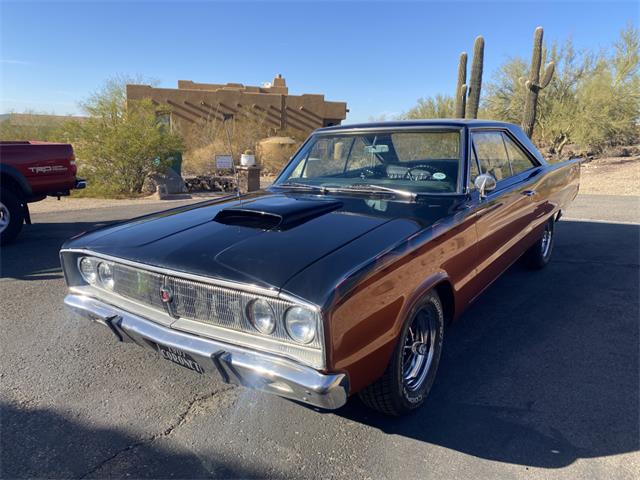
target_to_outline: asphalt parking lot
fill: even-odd
[[[66,290],[56,254],[64,239],[96,225],[161,209],[161,203],[38,214],[16,244],[2,248],[0,345],[1,469],[2,478],[102,478],[106,477],[189,478],[475,478],[636,478],[640,470],[639,381],[639,339],[640,202],[638,197],[580,196],[558,227],[554,259],[546,269],[531,273],[517,264],[498,280],[457,323],[446,331],[443,358],[437,380],[424,408],[412,417],[389,419],[367,410],[356,397],[336,412],[320,412],[289,401],[206,380],[135,346],[116,344],[108,330],[69,318],[61,304]]]

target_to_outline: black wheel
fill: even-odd
[[[361,399],[369,407],[388,415],[398,416],[412,412],[422,405],[434,381],[442,349],[444,322],[443,308],[439,297],[435,291],[430,291],[420,302],[405,322],[390,362],[383,376],[374,383],[360,392]]]
[[[540,269],[546,266],[550,261],[553,250],[555,235],[555,222],[553,217],[546,222],[543,233],[539,240],[525,253],[524,258],[526,264],[529,268],[536,269]]]
[[[2,188],[0,191],[0,244],[6,244],[14,240],[21,230],[24,218],[24,214],[23,207],[18,196],[10,188]]]

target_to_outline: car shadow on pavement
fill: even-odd
[[[80,420],[46,409],[19,408],[4,402],[0,402],[0,417],[2,421],[2,434],[0,438],[0,478],[161,478],[264,478],[264,472],[255,470],[250,467],[209,457],[203,459],[171,442],[163,441],[165,434],[146,438],[135,437],[123,430],[86,425]],[[135,461],[130,460],[134,449]]]
[[[401,418],[389,418],[368,410],[358,398],[352,398],[337,414],[388,433],[427,442],[485,459],[535,467],[560,468],[578,459],[614,455],[639,450],[639,311],[639,225],[562,221],[559,225],[553,261],[545,269],[532,272],[517,264],[495,282],[459,320],[445,330],[445,345],[436,381],[424,407],[414,414]]]
[[[10,278],[22,280],[47,280],[63,278],[59,257],[59,250],[63,243],[69,238],[85,231],[92,230],[110,224],[115,222],[80,222],[58,223],[35,223],[26,227],[12,244],[2,246],[0,254],[0,278]]]

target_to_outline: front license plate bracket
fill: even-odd
[[[163,358],[200,374],[204,374],[204,370],[200,364],[189,354],[177,348],[156,343],[156,347],[159,354]]]

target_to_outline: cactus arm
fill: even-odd
[[[467,52],[462,52],[460,56],[458,68],[458,73],[456,89],[455,102],[455,114],[456,118],[464,118],[465,114],[466,94],[466,82],[467,60]],[[460,93],[464,85],[465,92],[461,98]]]
[[[539,84],[539,89],[543,89],[547,87],[551,81],[554,73],[555,67],[555,65],[553,61],[548,63],[545,69],[542,79]]]
[[[456,96],[455,107],[456,109],[455,114],[456,118],[464,118],[465,114],[466,103],[467,89],[467,84],[462,84],[459,89]]]
[[[484,46],[484,40],[482,36],[478,36],[474,43],[474,50],[470,82],[468,88],[468,95],[466,113],[466,118],[475,119],[477,116],[479,106],[481,90],[483,68]]]

